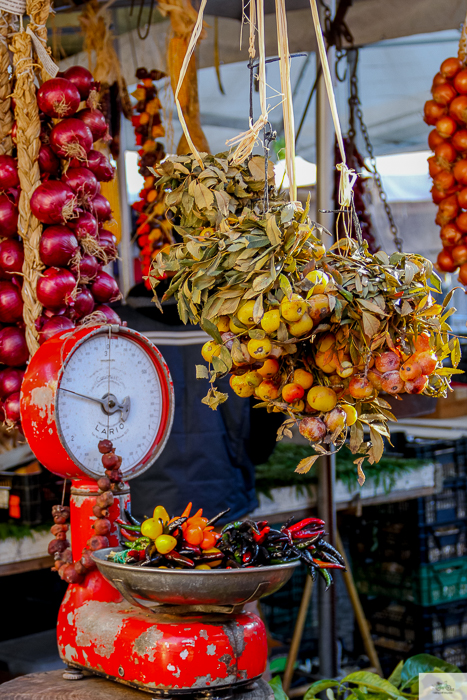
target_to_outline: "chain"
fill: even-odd
[[[380,175],[378,171],[374,151],[364,119],[358,92],[358,79],[357,75],[358,57],[358,49],[350,49],[355,55],[351,72],[350,85],[349,110],[350,108],[348,138],[353,144],[356,134],[356,116],[364,140],[371,167],[371,171],[379,193],[379,197],[384,207],[387,218],[389,222],[390,230],[394,238],[396,249],[402,253],[403,240],[399,236],[399,231],[394,219]]]

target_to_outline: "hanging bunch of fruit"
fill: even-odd
[[[169,191],[165,202],[180,222],[175,228],[184,241],[157,255],[149,278],[156,291],[159,277],[170,271],[174,276],[163,298],[176,297],[181,320],[199,324],[212,338],[201,351],[209,366],[197,366],[197,375],[212,382],[205,402],[214,409],[228,397],[213,386],[217,378],[229,374],[231,387],[241,397],[257,397],[260,405],[288,416],[279,430],[279,438],[291,435],[290,428],[295,425],[314,446],[316,453],[297,468],[306,472],[317,457],[343,445],[350,427],[350,447],[360,466],[366,455],[371,463],[379,460],[383,451],[383,437],[389,437],[387,421],[393,419],[389,404],[379,395],[383,392],[390,395],[425,393],[432,396],[444,396],[449,386],[449,376],[459,370],[442,367],[443,360],[450,356],[455,367],[461,358],[457,338],[449,339],[447,297],[443,306],[435,304],[432,295],[441,289],[431,263],[420,255],[395,253],[389,258],[383,251],[372,255],[365,244],[344,237],[327,252],[314,232],[314,224],[298,204],[280,202],[270,184],[269,210],[263,210],[264,158],[255,156],[242,165],[233,166],[226,155],[202,156],[202,167],[193,155],[171,158],[158,166],[159,184]],[[370,434],[370,442],[365,439],[364,430]]]
[[[141,250],[140,256],[143,276],[148,276],[152,260],[160,250],[173,243],[173,239],[171,234],[172,224],[166,217],[166,208],[164,202],[165,193],[161,187],[157,188],[154,184],[156,179],[149,169],[161,161],[166,156],[163,144],[155,140],[165,135],[161,117],[161,107],[155,82],[166,76],[162,72],[155,70],[148,72],[146,68],[139,68],[136,72],[136,78],[140,81],[132,94],[136,101],[132,123],[135,129],[136,143],[139,147],[139,172],[144,178],[144,186],[140,193],[140,199],[132,204],[133,209],[138,212],[137,225],[137,242]],[[150,290],[150,284],[146,278],[145,283]]]
[[[435,221],[440,228],[440,236],[443,247],[437,258],[437,265],[440,271],[452,273],[458,270],[459,280],[463,285],[467,285],[467,104],[467,69],[464,56],[460,50],[459,58],[453,57],[447,58],[441,65],[440,70],[434,77],[432,88],[432,99],[427,101],[424,108],[424,121],[433,128],[428,137],[428,143],[433,155],[428,159],[430,176],[434,182],[431,190],[433,202],[439,206]]]

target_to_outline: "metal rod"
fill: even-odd
[[[307,575],[300,605],[287,658],[283,679],[283,688],[286,694],[289,694],[290,687],[302,637],[309,605],[311,598],[313,587],[313,582],[310,575]]]

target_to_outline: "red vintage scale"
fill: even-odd
[[[85,670],[164,697],[183,693],[215,698],[242,691],[263,674],[267,660],[266,631],[259,617],[242,609],[245,603],[277,590],[292,574],[294,564],[258,569],[197,571],[167,570],[132,567],[107,561],[108,549],[93,553],[98,569],[87,574],[82,584],[69,584],[56,622],[59,654],[72,670],[68,677],[78,677]],[[118,529],[115,522],[130,505],[128,481],[151,467],[163,449],[170,434],[174,408],[173,386],[169,370],[160,352],[142,335],[125,327],[106,325],[58,334],[42,345],[30,361],[22,386],[21,413],[23,431],[38,460],[55,475],[72,480],[70,511],[71,541],[74,561],[78,560],[87,541],[94,533],[91,527],[95,519],[92,511],[98,492],[96,480],[105,474],[97,444],[108,436],[123,459],[124,480],[115,496],[109,518],[113,524],[108,543],[114,551],[120,546]]]

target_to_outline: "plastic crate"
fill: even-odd
[[[417,523],[419,526],[446,523],[465,519],[467,511],[466,506],[467,482],[461,481],[455,486],[448,486],[440,493],[416,499],[388,504],[375,510],[375,514],[381,518],[398,520],[412,526]]]
[[[360,593],[372,596],[383,596],[396,600],[407,600],[423,606],[428,606],[440,604],[467,598],[467,557],[455,559],[420,566],[417,570],[411,572],[409,568],[393,562],[370,565],[363,567],[355,567],[354,574]]]
[[[467,442],[466,438],[461,438],[457,440],[434,440],[418,438],[408,440],[406,434],[397,432],[391,436],[394,447],[392,447],[388,444],[385,449],[386,452],[396,451],[403,454],[407,458],[421,459],[430,462],[435,462],[441,465],[442,469],[443,478],[447,480],[461,477],[465,479],[467,475]]]
[[[29,526],[33,526],[52,519],[51,510],[52,505],[59,503],[63,486],[63,481],[54,476],[43,467],[35,473],[17,473],[18,465],[11,469],[0,471],[0,483],[9,483],[8,492],[9,508],[0,510],[0,517],[3,513],[3,519],[11,519]]]

